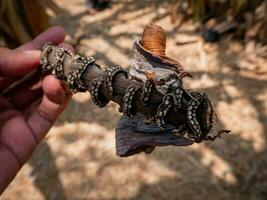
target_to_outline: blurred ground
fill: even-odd
[[[158,148],[150,155],[141,154],[130,158],[120,158],[115,156],[114,129],[120,116],[117,111],[117,106],[111,103],[102,110],[93,105],[88,94],[76,94],[67,109],[61,116],[44,141],[2,196],[1,199],[21,199],[26,200],[91,199],[95,200],[136,199],[144,200],[151,199],[193,199],[197,200],[246,199],[256,200],[267,199],[267,149],[266,145],[267,123],[267,76],[266,61],[256,55],[252,44],[243,45],[239,42],[227,37],[217,44],[202,44],[193,24],[189,22],[174,25],[170,23],[169,4],[156,1],[118,1],[110,8],[91,16],[86,9],[84,0],[71,1],[63,0],[56,0],[61,9],[59,16],[51,14],[51,18],[54,24],[62,25],[68,34],[67,40],[76,46],[77,52],[87,55],[94,55],[98,62],[105,65],[117,65],[128,66],[132,43],[135,37],[139,37],[145,25],[151,22],[155,22],[163,27],[167,32],[167,54],[181,62],[194,76],[194,80],[186,80],[186,87],[205,91],[209,95],[218,114],[218,127],[232,130],[231,134],[213,142],[207,142],[183,148],[171,147]],[[179,43],[190,42],[184,45],[176,45]]]

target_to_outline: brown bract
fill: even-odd
[[[146,26],[143,32],[142,37],[141,45],[146,49],[154,54],[155,54],[159,56],[165,56],[166,44],[166,36],[165,32],[163,28],[154,24],[151,24]]]
[[[184,69],[182,65],[177,61],[167,56],[166,55],[165,50],[166,52],[166,34],[163,28],[155,24],[148,24],[144,29],[140,43],[140,47],[142,51],[143,51],[150,56],[152,60],[154,59],[159,60],[156,62],[159,62],[165,65],[169,66],[173,66],[173,70],[181,74],[181,78],[185,77],[186,76],[192,77],[192,75]]]

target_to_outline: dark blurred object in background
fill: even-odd
[[[203,32],[202,35],[202,36],[206,42],[215,42],[219,41],[220,37],[220,33],[219,35],[218,31],[215,30],[211,28],[212,29],[209,29]]]
[[[233,33],[236,29],[238,24],[236,22],[232,21],[223,21],[222,23],[216,24],[216,22],[213,22],[209,23],[210,21],[214,21],[212,20],[211,20],[207,22],[206,25],[201,32],[202,32],[202,36],[205,41],[208,42],[218,42],[222,36],[228,33]],[[211,25],[214,24],[216,25]]]
[[[86,4],[89,9],[93,9],[92,8],[97,10],[100,11],[105,9],[109,7],[110,7],[111,1],[112,0],[87,0]]]

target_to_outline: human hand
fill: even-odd
[[[51,127],[59,114],[63,111],[71,97],[71,94],[64,83],[57,80],[51,75],[46,76],[42,78],[41,74],[36,74],[32,79],[22,83],[12,89],[3,96],[0,96],[0,195],[11,181],[22,166],[29,158],[37,146]],[[55,44],[61,45],[72,50],[72,47],[66,44],[61,44],[64,40],[65,34],[61,28],[57,27],[52,27],[38,36],[32,41],[21,46],[15,50],[11,50],[4,48],[0,48],[0,94],[9,86],[39,66],[40,58],[40,51],[38,51],[45,43],[49,41]]]

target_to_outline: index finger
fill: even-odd
[[[34,39],[32,41],[25,44],[17,48],[16,51],[3,48],[0,48],[1,53],[0,56],[0,75],[5,76],[18,76],[26,74],[34,69],[38,67],[40,58],[40,52],[38,51],[33,51],[31,50],[36,50],[41,48],[46,42],[51,42],[54,44],[58,44],[62,42],[64,40],[65,36],[64,30],[60,27],[53,27],[48,29],[44,32],[39,35]]]
[[[62,27],[56,26],[55,26],[48,29],[44,32],[38,35],[36,38],[29,42],[15,49],[18,50],[33,50],[40,49],[44,44],[48,42],[52,42],[54,44],[58,44],[63,42],[65,37],[65,33]]]

